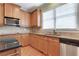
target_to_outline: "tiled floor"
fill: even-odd
[[[22,47],[21,50],[21,56],[45,56],[43,54],[33,48],[29,46],[25,47]]]

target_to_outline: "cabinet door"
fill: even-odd
[[[41,27],[42,25],[41,26],[42,18],[42,13],[40,9],[38,9],[37,12],[37,27]]]
[[[22,26],[24,26],[24,21],[25,23],[24,18],[24,11],[20,10],[20,18],[19,22],[20,26],[24,27]]]
[[[39,42],[38,49],[43,52],[43,39],[40,35],[38,40]]]
[[[20,18],[20,7],[16,5],[13,5],[12,9],[12,13],[14,14],[12,14],[14,18]]]
[[[51,56],[59,56],[60,54],[60,48],[59,39],[57,38],[47,38],[49,39],[48,50],[48,55]]]
[[[24,18],[25,16],[25,21],[24,24],[25,22],[25,27],[29,27],[30,25],[29,26],[30,18],[30,13],[25,12]]]
[[[41,48],[43,42],[41,40],[39,36],[37,35],[31,34],[30,37],[30,45],[35,48],[39,50],[41,50],[42,46]]]
[[[3,26],[3,4],[0,4],[0,26]]]
[[[16,38],[22,46],[27,46],[29,43],[29,36],[27,34],[24,34],[20,35],[16,35]]]
[[[43,44],[42,47],[42,52],[46,54],[47,54],[48,48],[48,38],[46,37],[42,37]]]
[[[25,27],[29,27],[30,14],[21,10],[20,11],[20,23],[19,21],[20,25],[20,26]]]
[[[43,36],[39,36],[38,43],[39,41],[38,49],[44,53],[45,54],[47,54],[48,45],[48,41],[47,37]]]
[[[37,50],[38,49],[39,43],[38,38],[39,40],[39,36],[38,35],[34,35],[34,46]]]
[[[36,35],[31,35],[33,36],[32,39],[32,43],[33,41],[32,45],[35,49],[36,47],[36,45],[37,41],[36,43],[37,40],[35,36]]]
[[[40,27],[41,23],[40,25],[41,19],[41,11],[38,9],[34,11],[31,13],[31,18],[30,22],[31,22],[30,26],[33,27]]]
[[[32,47],[32,34],[29,34],[29,43]]]
[[[12,6],[13,8],[12,4],[7,3],[6,2],[4,6],[5,10],[5,16],[12,17]]]
[[[22,37],[21,38],[22,46],[27,46],[29,43],[29,36],[25,34],[20,36]]]
[[[37,26],[37,19],[38,21],[37,16],[37,12],[36,10],[33,14],[33,25],[34,27]]]
[[[31,21],[30,19],[31,25],[31,27],[35,27],[37,24],[37,11],[33,11],[35,12],[32,12],[31,17]]]
[[[34,14],[32,12],[30,22],[30,27],[33,27],[34,26],[33,21],[34,23]]]
[[[38,36],[36,35],[31,34],[30,39],[30,45],[35,48],[38,49]]]
[[[31,33],[29,38],[30,38],[29,42],[30,40],[30,44],[33,48],[34,46],[34,38],[32,34]]]
[[[18,41],[21,46],[22,44],[21,39],[21,35],[16,34],[15,36]],[[12,36],[13,36],[13,35],[12,34]]]

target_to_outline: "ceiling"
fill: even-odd
[[[21,6],[21,9],[28,12],[32,12],[33,11],[40,6],[44,4],[42,3],[14,3],[17,5]]]

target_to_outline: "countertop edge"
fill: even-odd
[[[78,40],[79,40],[79,38],[73,37],[75,38],[68,36],[63,36],[51,35],[42,34],[36,33],[29,33],[32,34],[43,36],[49,37],[53,38],[51,37],[59,38],[63,38],[72,39],[75,40],[73,39]]]

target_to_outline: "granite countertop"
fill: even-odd
[[[51,37],[63,38],[72,39],[79,40],[79,37],[73,37],[61,35],[52,35],[54,34],[50,35],[42,33],[32,33],[30,34],[40,35],[44,36]]]

